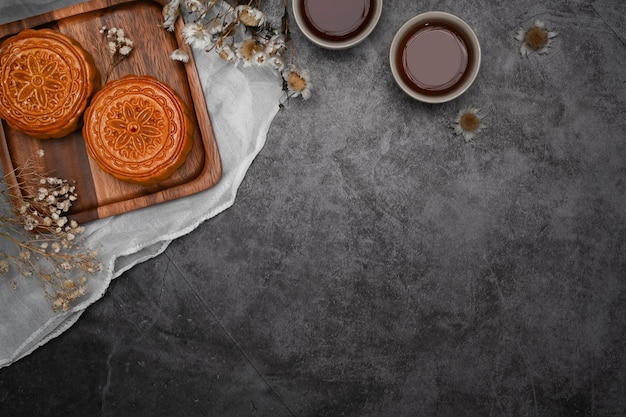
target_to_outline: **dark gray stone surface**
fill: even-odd
[[[164,254],[133,269],[115,281],[104,298],[89,309],[71,330],[0,373],[0,416],[9,416],[534,416],[626,416],[626,82],[626,5],[620,1],[431,1],[385,0],[382,19],[371,37],[350,51],[330,52],[311,45],[293,28],[299,62],[311,69],[316,89],[310,101],[293,100],[274,120],[265,147],[249,171],[234,206],[171,245]],[[433,106],[412,101],[395,86],[388,67],[387,51],[395,30],[411,16],[427,10],[445,10],[464,18],[476,31],[483,48],[483,67],[474,86],[457,101]],[[514,32],[531,24],[538,17],[559,33],[548,55],[521,58]],[[471,105],[488,110],[488,130],[468,144],[448,127],[460,108]]]

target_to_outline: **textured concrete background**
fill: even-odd
[[[626,3],[620,0],[576,1],[429,1],[385,0],[382,21],[368,40],[348,52],[329,52],[311,45],[293,28],[299,62],[311,69],[316,89],[310,101],[293,100],[274,120],[266,146],[252,166],[233,207],[172,244],[162,256],[138,266],[115,281],[104,299],[92,306],[71,330],[7,369],[0,370],[0,415],[5,416],[504,416],[625,416],[626,406]],[[403,95],[390,76],[387,54],[394,32],[410,17],[426,10],[444,10],[462,17],[475,29],[483,48],[483,68],[474,86],[462,98],[444,105],[422,105]],[[517,28],[530,26],[538,17],[559,33],[548,55],[521,58],[514,35]],[[448,127],[461,107],[474,105],[488,111],[488,130],[468,144]]]

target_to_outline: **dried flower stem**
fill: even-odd
[[[51,303],[51,309],[67,311],[75,300],[85,294],[87,289],[87,275],[92,275],[103,269],[97,258],[97,252],[82,247],[82,241],[76,238],[85,230],[76,222],[68,219],[65,214],[70,210],[72,204],[77,198],[75,187],[66,180],[39,173],[31,157],[24,165],[20,166],[10,173],[11,177],[16,179],[15,183],[7,181],[8,174],[1,179],[8,187],[0,192],[4,198],[0,198],[0,239],[9,243],[15,250],[0,254],[0,274],[8,276],[10,272],[25,277],[36,275],[40,280],[45,296]],[[18,281],[12,281],[10,287],[15,288]]]
[[[101,56],[105,62],[108,62],[104,75],[104,79],[103,83],[106,83],[110,78],[114,69],[124,60],[128,57],[134,48],[134,42],[129,38],[125,36],[124,29],[115,27],[109,28],[102,26],[99,31],[102,36],[99,41],[100,45],[99,51]]]

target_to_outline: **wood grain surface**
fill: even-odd
[[[104,172],[88,157],[81,131],[76,131],[61,139],[38,140],[12,129],[3,120],[0,132],[0,159],[11,186],[22,180],[13,174],[14,170],[42,148],[46,156],[39,160],[39,170],[76,182],[79,197],[70,213],[70,217],[83,222],[118,214],[187,196],[208,189],[217,183],[221,177],[221,162],[204,96],[192,54],[187,45],[179,40],[183,23],[179,19],[175,32],[169,32],[161,27],[163,1],[151,0],[93,0],[23,20],[0,25],[0,42],[24,29],[47,27],[74,38],[92,55],[102,77],[102,83],[110,61],[100,30],[102,26],[123,28],[127,36],[133,40],[135,47],[130,56],[113,69],[109,81],[129,74],[150,75],[169,85],[194,112],[194,130],[193,147],[185,163],[169,179],[149,187],[121,181]],[[176,47],[185,50],[192,58],[185,64],[169,59],[169,55]],[[18,202],[21,196],[13,195]]]

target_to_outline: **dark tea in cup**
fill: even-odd
[[[301,2],[304,21],[309,30],[321,38],[330,41],[338,41],[347,39],[356,36],[367,27],[374,14],[374,10],[373,3],[380,0],[296,0]]]
[[[293,0],[292,4],[294,16],[299,28],[305,36],[315,44],[328,49],[343,49],[351,47],[357,44],[367,37],[374,29],[382,13],[382,0]]]
[[[424,102],[437,103],[448,101],[459,96],[472,84],[477,75],[481,62],[480,47],[477,37],[469,26],[456,16],[442,12],[427,12],[411,19],[401,27],[393,39],[390,51],[390,61],[392,72],[399,86],[412,97]]]

